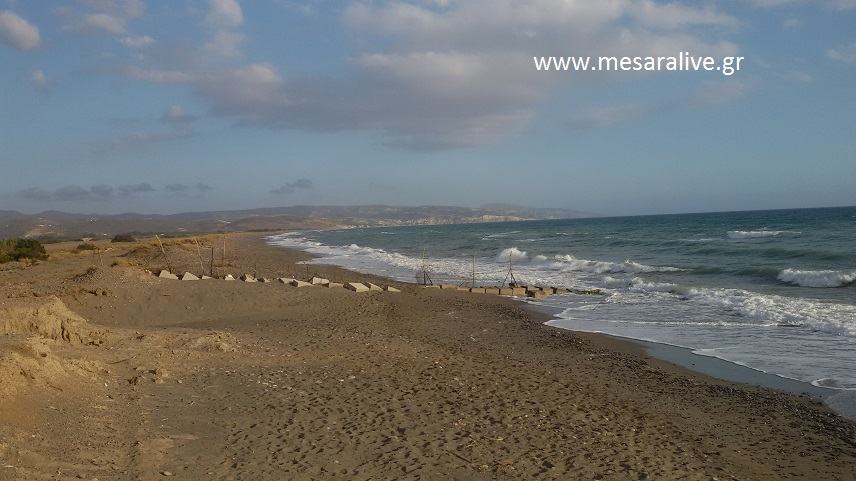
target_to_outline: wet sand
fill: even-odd
[[[201,271],[193,243],[167,244],[165,258],[154,245],[115,245],[101,255],[61,253],[70,246],[52,246],[55,259],[32,267],[0,265],[0,325],[12,306],[50,301],[54,295],[68,310],[43,308],[32,318],[60,320],[58,330],[33,334],[32,324],[9,329],[0,342],[0,353],[14,353],[2,361],[24,369],[0,371],[0,479],[198,480],[432,479],[856,479],[856,426],[810,398],[718,380],[650,357],[637,345],[604,336],[563,331],[542,324],[550,318],[507,298],[417,288],[328,266],[297,265],[307,254],[266,246],[257,233],[230,238],[229,272],[307,278],[316,273],[335,282],[365,280],[401,287],[402,293],[355,293],[339,289],[213,280],[186,282],[160,279],[144,274],[142,268]]]

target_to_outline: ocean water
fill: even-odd
[[[569,329],[599,332],[687,347],[699,354],[721,358],[762,371],[835,389],[856,390],[856,207],[584,219],[461,225],[367,228],[293,233],[270,237],[273,244],[302,249],[321,257],[310,262],[332,264],[413,282],[425,264],[434,282],[471,283],[474,261],[476,285],[497,285],[506,280],[510,265],[516,281],[530,285],[603,289],[604,296],[561,295],[538,301],[561,312],[550,325]]]

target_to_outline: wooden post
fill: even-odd
[[[204,274],[204,266],[202,257],[201,253],[201,249],[200,245],[196,236],[194,236],[194,241],[196,245],[197,249],[198,261],[199,259],[200,265],[200,275]]]
[[[158,241],[160,248],[165,259],[167,264],[167,266],[170,272],[173,270],[170,262],[168,257],[166,253],[162,242],[158,235],[156,233],[156,238]]]

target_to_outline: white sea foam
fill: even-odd
[[[810,270],[784,269],[778,274],[778,279],[784,282],[804,287],[825,288],[830,288],[843,287],[851,284],[856,283],[856,270],[850,271],[828,270]]]
[[[513,247],[502,250],[496,259],[501,262],[516,261],[527,259],[528,255],[526,251],[521,250],[516,247]]]
[[[578,259],[571,255],[556,255],[550,266],[554,269],[565,271],[577,271],[598,274],[633,273],[668,272],[678,272],[683,269],[669,266],[652,266],[638,263],[631,260],[626,260],[621,263],[582,259]]]
[[[781,235],[783,231],[762,230],[752,231],[740,231],[737,230],[733,231],[729,231],[727,234],[730,239],[740,240],[747,239],[755,239],[762,238],[773,237]]]

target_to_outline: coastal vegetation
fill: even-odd
[[[39,241],[31,239],[0,239],[0,263],[18,261],[22,259],[41,260],[47,259],[47,254],[44,247]]]

